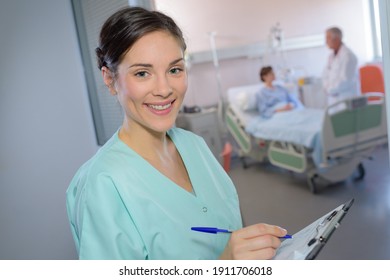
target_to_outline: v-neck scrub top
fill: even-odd
[[[189,175],[193,188],[193,193],[188,192],[161,173],[123,142],[119,138],[117,133],[88,161],[78,170],[67,191],[67,209],[73,236],[80,259],[217,259],[224,249],[229,238],[229,234],[211,234],[193,231],[190,227],[215,227],[234,230],[241,228],[242,223],[237,192],[231,180],[211,152],[202,138],[188,131],[178,128],[173,128],[167,132],[180,154]]]

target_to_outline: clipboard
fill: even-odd
[[[342,220],[348,212],[354,201],[353,198],[348,201],[340,205],[300,231],[294,234],[292,239],[286,239],[282,243],[273,259],[278,260],[294,259],[297,260],[311,260],[315,259],[326,244],[332,235],[339,226]]]

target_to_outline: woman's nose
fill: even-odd
[[[157,77],[156,86],[156,88],[154,92],[154,95],[159,95],[163,97],[166,97],[172,94],[172,88],[170,84],[169,79],[166,75],[162,75]]]

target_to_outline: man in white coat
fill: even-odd
[[[342,42],[342,31],[337,27],[333,27],[326,30],[326,45],[333,51],[329,56],[327,64],[323,72],[322,80],[324,93],[326,94],[328,106],[346,98],[357,95],[359,94],[358,85],[357,56]]]

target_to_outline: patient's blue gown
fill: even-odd
[[[271,118],[277,108],[284,106],[290,103],[295,107],[299,106],[298,105],[295,99],[292,98],[287,89],[279,85],[274,85],[273,89],[263,86],[260,91],[256,93],[256,98],[257,108],[260,114],[264,118]]]

